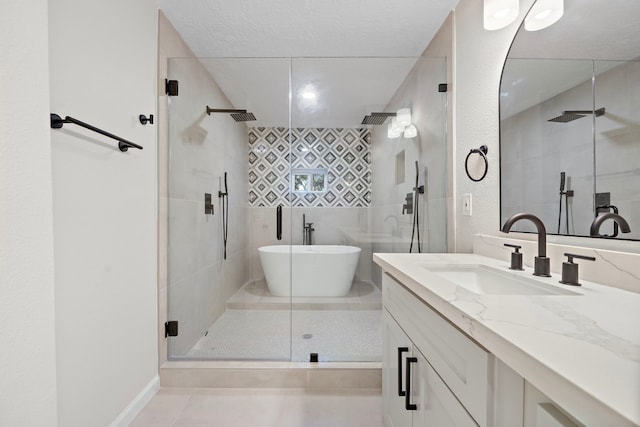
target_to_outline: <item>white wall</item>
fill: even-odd
[[[144,146],[143,150],[131,149],[126,153],[120,152],[112,140],[72,125],[51,131],[55,265],[56,332],[59,426],[109,425],[144,390],[155,380],[158,371],[156,331],[157,327],[157,174],[156,125],[140,125],[138,114],[155,114],[156,106],[157,9],[154,0],[101,2],[96,1],[51,0],[49,4],[50,111],[64,116],[68,115],[97,126]],[[29,29],[38,26],[29,22]]]
[[[0,426],[57,426],[55,352],[54,282],[50,131],[48,121],[49,105],[47,0],[30,0],[20,2],[3,2],[0,6],[0,118],[0,325],[0,342],[3,349],[0,356]]]
[[[454,41],[454,109],[455,155],[451,171],[454,175],[455,213],[455,246],[448,249],[452,252],[472,252],[473,234],[499,234],[500,203],[499,170],[499,87],[502,69],[509,47],[518,28],[533,0],[520,0],[520,16],[514,23],[500,30],[488,31],[483,28],[483,2],[476,0],[461,0],[455,10]],[[485,144],[488,148],[489,169],[486,178],[480,182],[473,182],[466,175],[464,167],[465,158],[471,149],[480,147]],[[472,193],[472,216],[462,216],[462,194]]]

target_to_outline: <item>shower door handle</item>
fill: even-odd
[[[282,205],[278,205],[276,209],[276,234],[277,240],[281,240],[282,238]]]

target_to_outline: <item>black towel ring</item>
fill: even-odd
[[[472,181],[477,182],[482,181],[486,176],[488,169],[488,161],[486,155],[488,152],[488,148],[485,144],[476,149],[471,149],[465,160],[465,170],[467,175]],[[471,175],[469,171],[468,164],[470,156],[475,153],[480,155],[484,161],[484,170],[482,174],[479,178],[475,178]]]

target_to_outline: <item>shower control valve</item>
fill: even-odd
[[[522,257],[522,253],[519,252],[522,246],[510,244],[505,243],[504,246],[507,247],[514,248],[515,251],[511,253],[511,262],[510,269],[513,270],[517,270],[522,271],[524,270],[522,266],[523,264]]]

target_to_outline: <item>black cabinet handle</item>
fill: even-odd
[[[278,205],[276,209],[276,228],[277,240],[281,240],[282,238],[282,205]]]
[[[398,396],[405,396],[406,392],[402,389],[402,353],[407,352],[409,351],[408,347],[399,347],[398,350],[398,376],[397,374],[398,380]]]
[[[417,405],[410,403],[411,395],[411,363],[417,363],[418,359],[415,357],[408,357],[406,360],[406,384],[405,407],[406,410],[417,410]]]

